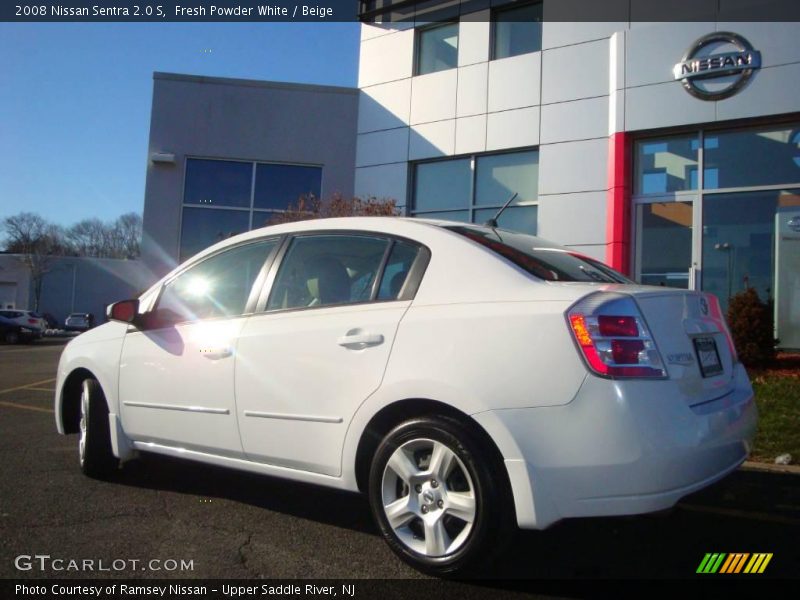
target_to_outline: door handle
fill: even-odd
[[[358,330],[353,330],[337,340],[337,344],[349,349],[363,349],[367,347],[374,346],[382,344],[384,340],[384,336],[380,334],[374,334],[361,332]]]
[[[229,357],[233,354],[232,348],[212,348],[204,349],[200,348],[200,353],[206,358],[210,360],[217,360]]]

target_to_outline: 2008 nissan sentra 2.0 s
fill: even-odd
[[[716,297],[699,292],[637,285],[599,262],[526,234],[458,223],[397,218],[366,217],[310,221],[267,227],[220,242],[174,270],[139,298],[111,305],[109,322],[70,341],[60,359],[55,403],[57,426],[61,433],[79,433],[80,468],[89,476],[103,478],[142,450],[368,494],[378,527],[393,550],[407,562],[430,573],[455,573],[489,558],[512,528],[542,529],[564,518],[642,513],[662,510],[733,471],[747,456],[757,420],[751,385],[738,359]]]

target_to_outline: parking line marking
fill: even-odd
[[[694,512],[701,512],[748,519],[793,525],[800,525],[800,520],[771,514],[756,512],[752,512],[736,509],[731,509],[684,504],[679,504],[679,508]]]
[[[32,387],[27,387],[26,390],[33,390],[37,391],[50,392],[50,393],[55,392],[55,389],[53,388]]]
[[[50,413],[54,413],[54,409],[47,409],[30,405],[20,404],[10,402],[0,401],[0,406],[11,408],[15,408],[40,412]]]
[[[11,392],[30,388],[44,384],[50,383],[56,381],[56,377],[48,379],[30,383],[25,385],[8,388],[0,390],[0,394],[3,394]]]

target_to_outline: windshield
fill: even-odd
[[[595,260],[563,247],[552,244],[534,236],[506,230],[475,226],[448,226],[446,228],[488,248],[534,276],[547,281],[572,282],[635,283],[609,267]]]

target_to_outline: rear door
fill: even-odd
[[[358,406],[380,386],[400,320],[410,304],[419,281],[419,262],[425,251],[417,245],[374,233],[299,235],[289,241],[279,266],[275,264],[262,300],[263,313],[251,316],[241,333],[237,351],[236,378],[236,402],[244,452],[250,460],[335,476],[341,472],[341,451],[347,427]]]

